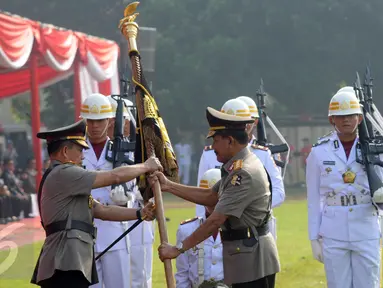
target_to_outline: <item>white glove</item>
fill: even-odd
[[[322,263],[323,263],[323,254],[322,239],[315,239],[317,240],[312,240],[311,243],[313,257],[318,261]]]
[[[125,193],[124,188],[121,184],[110,191],[110,197],[113,202],[118,205],[125,205],[130,201],[132,200],[132,196],[128,193]]]

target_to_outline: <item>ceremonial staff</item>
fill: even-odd
[[[137,122],[137,133],[135,159],[136,163],[142,162],[149,157],[156,156],[160,161],[164,169],[164,174],[168,177],[178,181],[178,168],[174,153],[164,124],[161,117],[157,106],[144,77],[139,53],[137,45],[137,39],[139,28],[138,24],[134,21],[139,14],[135,12],[139,2],[133,2],[127,6],[124,12],[124,18],[120,20],[119,28],[128,42],[128,51],[132,69],[132,81],[135,86],[135,90],[138,121]],[[154,187],[150,188],[146,181],[145,177],[141,177],[137,183],[145,201],[147,201],[154,194],[156,209],[156,217],[158,222],[160,238],[161,243],[168,242],[168,238],[162,198],[160,184],[157,182]],[[171,260],[165,260],[164,262],[167,287],[175,287],[172,269]]]

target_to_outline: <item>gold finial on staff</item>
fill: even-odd
[[[120,20],[119,27],[122,33],[128,41],[129,52],[132,51],[137,51],[138,53],[137,43],[136,39],[137,39],[139,27],[137,23],[135,22],[134,22],[139,13],[135,13],[136,9],[139,4],[139,2],[134,2],[132,3],[131,3],[125,8],[124,13],[124,18]]]

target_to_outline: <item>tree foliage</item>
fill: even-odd
[[[358,1],[354,0],[288,0],[225,0],[143,0],[139,9],[140,14],[137,20],[140,26],[156,27],[158,32],[156,56],[156,72],[153,81],[154,92],[169,130],[174,131],[178,128],[201,129],[205,124],[204,115],[206,106],[212,106],[219,109],[226,100],[239,95],[254,96],[261,76],[264,80],[266,91],[270,93],[275,101],[273,111],[279,115],[286,113],[319,113],[325,115],[329,99],[341,83],[352,84],[357,68],[361,73],[367,61],[371,61],[376,82],[375,95],[383,93],[380,83],[383,72],[382,41],[380,35],[383,25],[383,18],[379,15],[383,8],[383,0]],[[19,0],[3,3],[3,9],[37,20],[123,42],[117,26],[128,1],[76,0],[57,1],[35,0],[31,9],[31,2]],[[378,104],[383,103],[382,99],[377,99]]]

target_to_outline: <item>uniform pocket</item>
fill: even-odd
[[[329,209],[326,207],[323,212],[322,215],[325,217],[330,218],[334,218],[335,215],[335,211],[331,209]]]
[[[65,236],[69,239],[77,239],[81,241],[89,244],[93,244],[93,237],[89,234],[83,231],[79,230],[72,229],[67,231],[67,236]]]
[[[230,256],[239,254],[248,253],[253,253],[258,245],[258,240],[254,239],[243,239],[245,240],[234,241],[237,243],[231,243],[231,244],[227,251]]]

